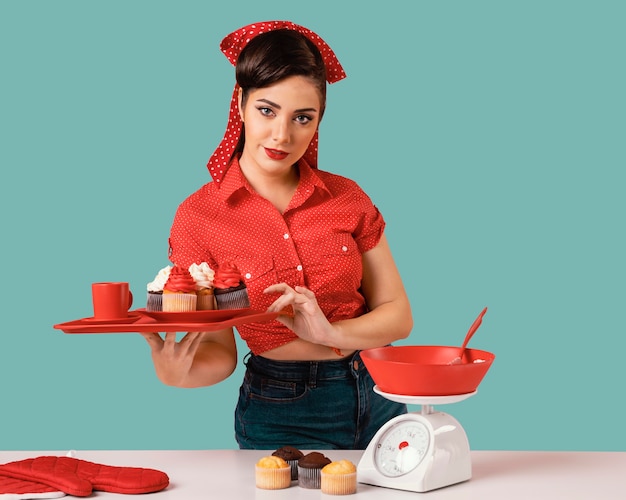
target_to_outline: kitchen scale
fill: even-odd
[[[377,432],[367,447],[357,467],[358,482],[387,488],[418,492],[425,492],[471,479],[471,461],[469,444],[465,431],[457,420],[446,413],[435,411],[433,405],[459,402],[473,396],[477,391],[465,394],[445,396],[408,396],[386,393],[375,386],[374,391],[380,395],[393,401],[408,404],[421,405],[421,411],[409,413],[395,417],[382,426]]]

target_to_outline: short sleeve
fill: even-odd
[[[364,253],[373,248],[378,244],[382,237],[386,223],[381,213],[364,191],[359,188],[357,195],[358,213],[360,213],[360,219],[354,234],[354,238],[361,253]]]

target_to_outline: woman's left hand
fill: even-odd
[[[278,293],[282,295],[270,305],[267,312],[276,312],[284,310],[291,306],[294,315],[280,315],[276,319],[285,325],[303,339],[317,344],[330,345],[334,328],[322,311],[318,304],[314,292],[302,286],[291,287],[285,283],[279,283],[265,289],[264,293]]]

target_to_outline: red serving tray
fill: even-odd
[[[282,312],[268,312],[249,309],[216,310],[210,311],[197,311],[182,313],[153,313],[141,308],[130,312],[127,319],[100,321],[93,318],[84,318],[54,325],[54,328],[69,334],[135,333],[156,332],[176,332],[215,331],[229,327],[235,327],[245,323],[269,321],[276,318]]]

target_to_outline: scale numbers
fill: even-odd
[[[393,425],[382,434],[375,448],[374,461],[376,468],[383,474],[389,477],[397,477],[409,473],[418,466],[428,451],[430,442],[430,435],[428,429],[423,423],[416,421],[400,421]]]

